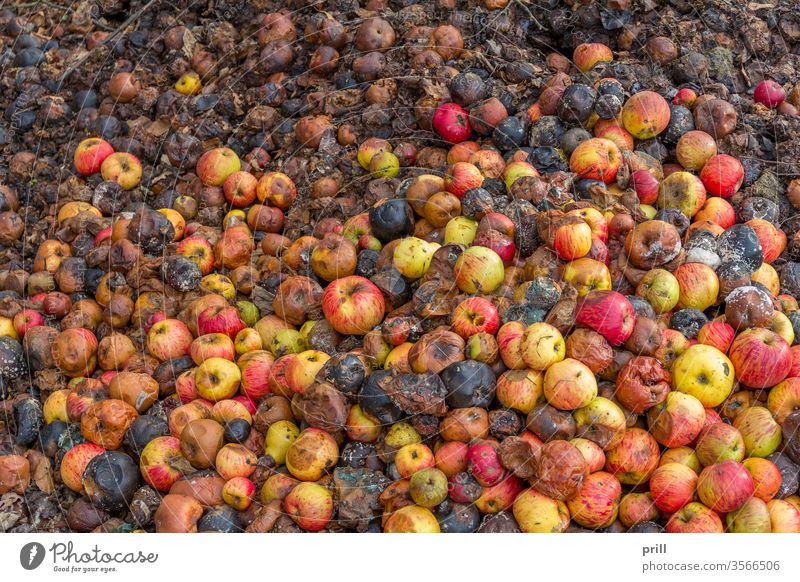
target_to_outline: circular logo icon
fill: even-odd
[[[39,567],[42,563],[45,557],[46,553],[44,546],[40,543],[36,542],[30,542],[23,546],[20,552],[20,562],[23,568],[27,570],[33,570]]]

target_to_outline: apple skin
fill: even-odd
[[[556,230],[554,238],[554,247],[560,259],[570,261],[583,257],[589,252],[592,242],[592,233],[591,228],[585,221],[563,225]]]
[[[124,152],[115,152],[105,158],[101,166],[101,173],[104,180],[117,182],[124,190],[130,190],[136,187],[140,182],[142,174],[142,166],[140,160],[132,154]]]
[[[115,152],[110,143],[100,138],[93,137],[82,140],[78,145],[74,154],[73,160],[76,168],[81,175],[88,176],[95,174],[100,171],[101,166],[104,160],[109,156]]]
[[[777,466],[770,460],[758,457],[751,457],[743,461],[743,464],[750,474],[753,479],[755,488],[754,495],[766,502],[771,501],[779,491],[782,483],[782,476]]]
[[[782,499],[775,499],[767,502],[767,506],[770,518],[772,533],[800,533],[800,510],[789,502]]]
[[[767,407],[779,424],[782,424],[791,413],[800,408],[800,378],[788,378],[772,388],[769,392],[767,400]]]
[[[579,144],[577,148],[571,153],[569,166],[571,171],[577,173],[582,178],[600,180],[609,185],[614,180],[623,160],[621,151],[613,141],[602,138],[591,138]]]
[[[632,185],[641,204],[651,204],[657,203],[659,191],[659,183],[657,178],[650,172],[646,170],[636,170],[632,175]]]
[[[44,318],[40,312],[32,309],[24,309],[13,316],[13,326],[19,336],[23,337],[29,328],[40,326],[45,324]]]
[[[355,275],[338,279],[328,284],[323,294],[322,305],[325,317],[331,324],[337,332],[347,335],[364,335],[381,322],[383,318],[385,309],[385,301],[380,289],[367,279]]]
[[[692,500],[698,481],[698,475],[688,466],[678,463],[668,463],[658,467],[650,477],[649,486],[650,492],[657,507],[662,511],[669,514],[678,511]]]
[[[497,308],[488,300],[480,297],[472,297],[466,299],[457,305],[452,315],[451,322],[454,331],[466,339],[474,334],[483,332],[493,335],[499,330],[500,318]]]
[[[467,190],[479,187],[483,184],[484,177],[476,166],[467,162],[458,162],[448,167],[444,179],[445,190],[461,199]]]
[[[180,439],[172,436],[162,436],[154,439],[147,444],[142,451],[140,458],[140,470],[145,482],[159,491],[164,492],[169,491],[173,484],[184,475],[196,471],[182,454],[180,448]]]
[[[704,206],[707,198],[707,193],[703,183],[697,176],[685,171],[675,171],[665,177],[661,184],[658,200],[660,208],[676,208],[691,218]]]
[[[735,336],[735,332],[732,326],[724,322],[718,321],[711,321],[703,326],[698,333],[697,339],[700,344],[711,346],[715,348],[724,354],[727,353]]]
[[[729,533],[771,533],[771,524],[769,510],[767,504],[762,500],[754,497],[749,499],[738,509],[726,515],[726,521]]]
[[[514,502],[512,511],[521,531],[525,533],[561,533],[567,529],[570,519],[569,512],[564,502],[555,500],[540,493],[531,487],[523,491],[518,495]]]
[[[659,443],[670,448],[687,445],[693,441],[698,436],[704,425],[706,417],[706,412],[701,402],[693,396],[672,390],[663,402],[651,408],[647,415],[650,432]]]
[[[251,399],[256,402],[270,394],[269,381],[269,373],[275,360],[272,354],[265,350],[255,350],[246,353],[239,357],[237,364],[241,371],[241,391]]]
[[[233,340],[239,332],[247,326],[240,318],[238,310],[232,306],[210,306],[202,311],[198,317],[197,324],[198,335],[203,335],[211,333],[223,333]]]
[[[526,326],[519,322],[513,321],[505,324],[499,329],[496,336],[501,359],[506,367],[510,369],[520,370],[526,368],[523,352],[523,342]]]
[[[697,502],[690,502],[672,515],[668,521],[666,527],[666,533],[724,533],[724,527],[719,515],[701,503]]]
[[[753,479],[743,464],[733,460],[726,461],[705,467],[701,473],[697,485],[697,490],[700,500],[712,510],[722,513],[727,513],[739,509],[754,495],[755,489]]]
[[[720,405],[731,393],[734,383],[734,365],[722,352],[711,346],[700,344],[696,344],[691,346],[674,361],[672,368],[672,384],[674,389],[694,396],[706,407],[714,407]]]
[[[666,129],[670,120],[670,108],[666,100],[660,95],[652,91],[641,91],[631,96],[625,103],[621,112],[620,117],[626,130],[636,138],[642,140],[651,138],[656,136]]]
[[[629,300],[623,295],[615,291],[605,290],[592,290],[578,301],[575,317],[576,324],[588,327],[599,333],[612,345],[619,345],[625,342],[631,335],[634,329],[636,318],[635,310]]]
[[[714,270],[702,263],[686,263],[675,269],[674,276],[678,281],[680,290],[677,307],[681,309],[691,308],[703,311],[714,305],[717,300],[719,292],[719,280]]]
[[[745,454],[745,445],[741,433],[735,427],[723,422],[712,422],[703,429],[698,437],[695,449],[699,460],[706,467],[726,460],[743,461]]]
[[[659,464],[659,447],[657,442],[646,430],[638,428],[631,428],[625,431],[622,441],[605,452],[606,458],[605,470],[616,476],[622,485],[637,485],[647,482]]]
[[[737,192],[743,183],[744,177],[744,170],[742,164],[735,158],[726,154],[719,154],[709,158],[700,173],[700,178],[707,191],[711,194],[725,198],[729,198]]]
[[[316,483],[304,482],[294,487],[288,494],[284,500],[284,507],[287,513],[298,526],[309,532],[316,532],[324,529],[333,516],[334,508],[333,496],[329,490]]]
[[[149,353],[163,362],[189,354],[193,338],[192,334],[188,327],[181,321],[176,319],[165,319],[156,323],[151,327],[147,337],[147,348]]]
[[[790,348],[785,339],[776,333],[762,328],[750,328],[739,334],[734,340],[729,351],[729,357],[736,371],[736,377],[740,382],[750,388],[755,389],[773,387],[785,379],[791,367],[792,361]]]
[[[632,492],[623,496],[620,501],[619,516],[620,521],[628,528],[636,524],[647,521],[657,521],[661,518],[661,513],[655,505],[650,492]]]
[[[587,528],[596,529],[607,527],[615,521],[618,513],[621,490],[620,482],[610,473],[599,471],[589,475],[585,480],[579,492],[572,498],[566,501],[573,521],[579,525]]]
[[[781,426],[774,420],[770,411],[762,406],[753,406],[739,413],[734,420],[733,425],[742,435],[747,457],[767,457],[776,451],[781,442],[782,436]]]
[[[465,250],[458,258],[454,266],[455,281],[459,289],[465,293],[472,294],[480,293],[484,294],[494,292],[504,280],[505,270],[502,260],[498,254],[487,247],[473,246]]]
[[[450,144],[456,144],[464,141],[469,138],[471,131],[468,112],[456,103],[449,102],[441,104],[434,113],[432,121],[433,127],[437,134]]]
[[[592,43],[581,43],[573,50],[573,61],[575,65],[581,72],[586,73],[596,65],[601,62],[611,62],[613,59],[613,54],[611,50],[607,45],[597,42]]]
[[[393,512],[386,520],[384,524],[384,533],[441,533],[440,526],[434,515],[429,509],[415,505],[408,505]]]
[[[197,162],[195,172],[202,182],[207,186],[222,186],[228,177],[241,169],[241,163],[239,158],[235,152],[229,148],[222,147],[210,150],[201,155]]]

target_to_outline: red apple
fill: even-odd
[[[237,208],[243,208],[248,206],[253,203],[256,197],[256,188],[258,181],[250,172],[240,171],[236,171],[228,176],[223,184],[223,191],[225,198],[232,207]]]
[[[270,394],[269,381],[271,367],[274,362],[274,358],[271,353],[265,350],[254,350],[244,354],[238,359],[237,364],[241,371],[241,391],[252,400],[257,401]]]
[[[738,335],[734,340],[729,351],[729,357],[734,366],[737,379],[742,383],[751,388],[768,388],[776,385],[786,378],[792,365],[791,351],[785,339],[776,333],[763,328],[750,328]]]
[[[440,136],[448,143],[455,144],[465,141],[469,138],[471,131],[468,112],[455,103],[445,103],[440,105],[434,113],[432,124],[435,131]]]
[[[602,471],[588,475],[577,495],[566,501],[573,521],[583,527],[595,529],[607,527],[613,523],[617,517],[621,492],[620,482],[612,475]]]
[[[697,489],[700,500],[712,510],[722,513],[727,513],[740,508],[754,495],[755,486],[751,475],[742,463],[732,460],[728,460],[705,467],[698,478]]]
[[[657,507],[666,513],[674,513],[686,505],[692,500],[698,480],[697,474],[689,467],[680,463],[672,462],[660,466],[652,473],[649,483],[650,492]]]
[[[451,318],[451,323],[453,330],[465,339],[477,333],[485,332],[494,335],[499,328],[500,319],[497,308],[488,300],[480,297],[470,297],[461,302],[455,309]]]
[[[213,333],[221,333],[226,335],[233,340],[239,332],[247,326],[240,318],[238,310],[232,306],[214,305],[203,310],[199,315],[197,321],[197,326],[198,334],[203,335]]]
[[[185,474],[193,473],[195,469],[182,454],[180,449],[181,439],[171,436],[162,436],[151,440],[143,449],[140,458],[140,471],[146,483],[159,491],[165,492],[169,491],[173,484]]]
[[[755,101],[769,108],[776,108],[784,102],[786,95],[785,91],[780,84],[770,79],[763,79],[755,88],[753,97]]]
[[[220,147],[205,152],[197,161],[195,172],[204,184],[208,186],[222,186],[227,178],[232,174],[239,171],[241,167],[241,163],[236,153],[228,147]]]
[[[580,178],[600,180],[608,184],[614,181],[622,162],[622,155],[618,147],[613,141],[602,138],[591,138],[579,144],[577,148],[572,152],[570,159],[570,170],[578,174]]]
[[[381,322],[383,318],[385,309],[385,301],[380,289],[367,279],[355,275],[338,279],[328,284],[322,298],[322,306],[325,317],[337,332],[348,335],[364,335]]]
[[[553,240],[554,249],[561,260],[571,261],[585,256],[591,248],[592,240],[592,232],[590,226],[585,222],[574,222],[576,223],[565,224],[557,228]]]
[[[496,230],[490,229],[477,232],[476,236],[472,243],[473,246],[480,246],[488,248],[494,251],[502,260],[505,266],[510,266],[514,261],[517,249],[513,239],[509,236]]]
[[[182,321],[175,319],[165,319],[154,324],[148,332],[147,341],[147,348],[149,353],[161,361],[165,361],[173,359],[189,354],[193,338],[192,333]]]
[[[19,336],[21,337],[25,335],[26,331],[32,327],[44,325],[44,318],[39,311],[31,309],[24,309],[13,316],[13,326]]]
[[[74,154],[73,160],[76,168],[79,173],[84,176],[93,175],[100,171],[101,166],[104,160],[109,156],[114,153],[113,147],[106,141],[100,138],[94,137],[82,140],[78,145]]]
[[[744,179],[744,170],[742,164],[735,158],[726,154],[719,154],[710,158],[703,167],[700,173],[700,178],[707,191],[714,195],[729,198],[738,191],[742,184]]]
[[[632,185],[641,204],[647,204],[652,205],[658,200],[659,190],[659,182],[653,174],[647,170],[636,170],[632,175]]]
[[[727,352],[735,336],[735,332],[732,326],[724,322],[718,321],[713,321],[703,325],[698,333],[697,339],[699,343],[712,346],[716,348],[723,353]]]
[[[464,162],[458,162],[449,166],[446,172],[444,179],[445,189],[459,198],[461,198],[467,190],[479,187],[483,184],[484,177],[476,166],[470,163]]]
[[[666,533],[724,533],[724,527],[719,515],[701,503],[697,502],[690,502],[672,515],[668,521],[666,527]]]
[[[587,327],[599,333],[612,345],[619,345],[625,342],[631,335],[634,329],[636,318],[635,310],[629,300],[623,295],[615,291],[605,290],[592,290],[583,297],[579,299],[575,316],[576,325]]]

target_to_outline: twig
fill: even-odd
[[[544,30],[545,28],[533,14],[528,6],[528,0],[511,0],[509,5],[514,4],[518,6],[528,17],[537,27],[540,30]]]
[[[61,77],[58,83],[62,83],[80,66],[89,59],[93,51],[104,46],[110,42],[132,23],[140,18],[157,0],[149,0],[147,3],[134,13],[104,39],[66,70]]]

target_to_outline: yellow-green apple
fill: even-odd
[[[466,246],[471,245],[477,235],[478,222],[469,218],[462,216],[457,216],[448,221],[444,231],[444,244],[462,244]]]
[[[672,273],[663,269],[656,268],[646,272],[640,281],[636,289],[636,294],[641,297],[647,300],[658,314],[670,312],[677,304],[680,294],[680,286],[678,281]]]
[[[590,226],[585,222],[581,221],[562,225],[556,229],[553,240],[553,246],[560,259],[568,261],[574,260],[585,256],[589,252],[592,242],[592,232]]]
[[[453,330],[465,339],[478,333],[484,332],[494,335],[499,328],[500,318],[497,308],[487,299],[480,297],[469,297],[457,305],[451,317],[451,323]]]
[[[440,245],[436,243],[431,243],[416,237],[406,237],[400,241],[394,249],[393,256],[393,265],[402,275],[408,279],[414,280],[420,278],[427,272],[434,254]]]
[[[184,475],[192,473],[196,470],[181,453],[181,440],[172,436],[162,436],[152,439],[143,449],[140,458],[140,471],[146,483],[159,491],[166,492]]]
[[[766,502],[772,500],[779,491],[782,483],[782,475],[776,464],[767,459],[758,457],[751,457],[744,460],[743,464],[750,474],[754,483],[754,496],[759,498]]]
[[[601,180],[607,184],[613,182],[622,163],[623,159],[621,151],[613,141],[603,138],[591,138],[580,143],[571,154],[569,165],[572,172],[578,174],[580,178],[587,179]]]
[[[514,183],[519,179],[526,176],[533,177],[538,177],[540,174],[532,164],[524,161],[513,161],[506,165],[503,171],[502,177],[509,191]]]
[[[409,493],[413,502],[420,506],[431,508],[435,507],[445,500],[448,495],[448,480],[446,475],[442,471],[435,467],[430,467],[421,470],[413,474],[410,479],[409,486]]]
[[[498,376],[496,388],[496,398],[504,407],[516,410],[527,415],[535,406],[541,402],[543,395],[543,378],[541,373],[530,369],[516,370],[511,369]]]
[[[723,353],[727,353],[735,335],[733,327],[722,321],[713,321],[704,324],[698,332],[697,339],[700,344],[711,346]]]
[[[254,350],[246,353],[239,357],[237,364],[240,369],[241,375],[241,392],[256,402],[270,394],[269,381],[270,371],[275,360],[272,354],[265,350]]]
[[[241,379],[241,371],[235,363],[229,360],[217,357],[212,357],[202,362],[195,370],[195,386],[198,393],[204,399],[214,402],[233,397],[236,393],[239,387]]]
[[[225,147],[219,147],[208,151],[201,155],[197,162],[195,172],[202,182],[207,186],[223,186],[227,177],[241,169],[241,163],[239,158],[235,152],[229,148]]]
[[[84,176],[89,176],[95,174],[100,171],[103,161],[109,156],[114,153],[113,147],[106,141],[97,137],[91,137],[81,141],[76,148],[73,160],[76,168],[79,173]]]
[[[674,513],[670,517],[665,528],[667,533],[724,533],[724,527],[718,514],[699,502],[690,502]]]
[[[503,261],[496,252],[488,248],[479,246],[473,246],[465,250],[458,258],[454,266],[455,281],[459,289],[465,293],[472,294],[483,294],[490,293],[496,290],[504,280],[505,272]]]
[[[716,303],[719,293],[719,280],[714,270],[704,263],[685,263],[675,270],[674,275],[678,282],[680,290],[677,306],[682,309],[690,308],[702,311],[710,307]]]
[[[318,373],[330,358],[327,354],[318,350],[307,350],[297,354],[297,357],[293,358],[287,366],[285,372],[286,384],[294,393],[303,394],[307,388],[313,384]]]
[[[620,442],[624,435],[626,427],[626,418],[621,408],[614,401],[598,396],[585,406],[574,411],[573,416],[576,427],[576,435],[593,441],[599,445],[603,450],[607,450]]]
[[[190,349],[190,354],[195,364],[199,365],[204,361],[212,357],[217,357],[233,361],[235,354],[235,349],[232,341],[227,335],[219,333],[210,333],[196,338],[192,343]]]
[[[297,438],[290,446],[286,455],[286,466],[292,476],[302,481],[318,481],[338,463],[339,449],[337,443],[329,433],[317,428],[307,428],[301,432]]]
[[[117,183],[125,190],[130,190],[139,185],[142,175],[142,165],[138,158],[132,154],[125,152],[116,152],[106,157],[102,162],[100,170],[102,176],[105,181],[112,181]]]
[[[440,533],[440,526],[434,515],[429,509],[415,505],[407,505],[395,511],[389,515],[384,524],[383,533]]]
[[[569,525],[570,516],[566,504],[546,496],[531,488],[521,492],[514,501],[512,511],[521,531],[525,533],[562,533]]]
[[[193,338],[191,331],[182,321],[175,319],[165,319],[156,323],[151,327],[147,337],[147,346],[148,352],[162,362],[180,357],[189,354]]]
[[[660,453],[658,444],[652,436],[645,430],[638,428],[631,428],[626,430],[622,439],[619,443],[605,451],[606,459],[605,470],[615,476],[623,485],[637,485],[647,482],[653,472],[658,467]]]
[[[771,526],[770,513],[766,503],[762,500],[756,497],[752,497],[745,502],[740,508],[727,514],[726,516],[727,530],[732,533],[771,533]]]
[[[659,521],[661,513],[654,503],[652,496],[649,492],[632,492],[623,496],[620,501],[619,512],[619,520],[628,528],[639,523],[650,521]]]
[[[721,404],[731,393],[734,383],[734,367],[731,361],[718,349],[709,345],[695,344],[690,347],[676,359],[672,367],[672,385],[674,389],[693,396],[699,400],[704,407],[715,407]]]
[[[647,418],[650,432],[659,443],[668,447],[676,447],[689,444],[698,436],[705,423],[706,414],[702,403],[694,396],[680,392],[671,391],[663,402],[653,407],[648,411]]]
[[[564,266],[561,278],[565,281],[569,283],[577,289],[579,297],[583,297],[589,292],[593,290],[612,290],[611,274],[608,268],[603,262],[588,257],[584,257],[569,262]]]
[[[782,437],[781,427],[773,418],[769,410],[762,406],[753,406],[739,413],[734,420],[733,425],[741,432],[747,457],[766,457],[775,452],[780,444]]]
[[[582,527],[597,529],[609,526],[616,520],[618,512],[621,493],[621,484],[611,473],[600,471],[589,475],[576,495],[567,501],[569,512],[573,521]]]
[[[697,485],[697,490],[700,500],[707,506],[713,510],[722,513],[727,513],[739,509],[753,496],[755,489],[753,479],[743,464],[733,460],[728,460],[705,467],[701,473]]]
[[[745,448],[741,433],[735,427],[723,422],[715,422],[704,427],[697,439],[695,450],[699,460],[705,467],[727,460],[743,461],[745,454]]]
[[[367,279],[354,275],[335,280],[327,285],[322,298],[322,306],[325,317],[337,332],[348,335],[364,335],[381,322],[384,316],[385,304],[384,298],[379,288]]]
[[[734,340],[728,353],[735,369],[737,380],[748,387],[755,389],[773,387],[785,379],[791,366],[791,354],[789,346],[785,339],[776,333],[762,328],[750,328],[739,334]]]
[[[774,499],[767,502],[767,506],[770,519],[772,533],[800,533],[800,511],[788,501],[781,499]]]
[[[684,464],[692,469],[698,474],[702,470],[702,466],[693,448],[686,446],[682,446],[680,447],[670,448],[664,451],[659,462],[660,465],[673,462]]]
[[[636,138],[641,140],[653,138],[666,129],[671,117],[669,105],[661,95],[652,91],[641,91],[631,96],[624,104],[620,116],[622,122],[626,130]]]
[[[679,210],[689,217],[693,217],[704,205],[707,197],[705,188],[702,181],[696,175],[683,171],[677,171],[672,173],[661,182],[658,203],[661,208],[674,208]]]
[[[610,290],[593,290],[578,300],[575,317],[575,324],[589,328],[599,333],[612,345],[619,345],[625,342],[633,333],[636,317],[635,311],[629,300],[623,294]]]
[[[243,329],[237,333],[234,339],[234,345],[237,355],[242,355],[249,352],[263,349],[262,341],[259,333],[253,328],[248,327]]]
[[[666,513],[674,513],[693,500],[698,480],[697,473],[684,464],[672,462],[657,467],[651,475],[649,482],[649,489],[657,508]]]
[[[563,337],[557,328],[544,322],[536,322],[525,329],[521,339],[520,351],[524,363],[528,368],[539,371],[544,371],[555,363],[564,360],[566,348]],[[499,341],[502,355],[502,341]]]
[[[692,130],[683,134],[678,140],[675,151],[676,159],[685,169],[693,171],[700,171],[709,159],[717,153],[717,145],[715,139],[706,132],[698,130]]]
[[[316,483],[304,482],[299,484],[291,490],[284,500],[284,507],[287,513],[298,526],[307,531],[314,532],[324,529],[331,519],[334,511],[334,505],[332,493],[326,488]]]
[[[543,393],[549,404],[560,410],[573,410],[588,405],[597,395],[598,388],[594,374],[584,363],[572,358],[567,358],[559,362],[555,362],[546,369],[544,376]]]

